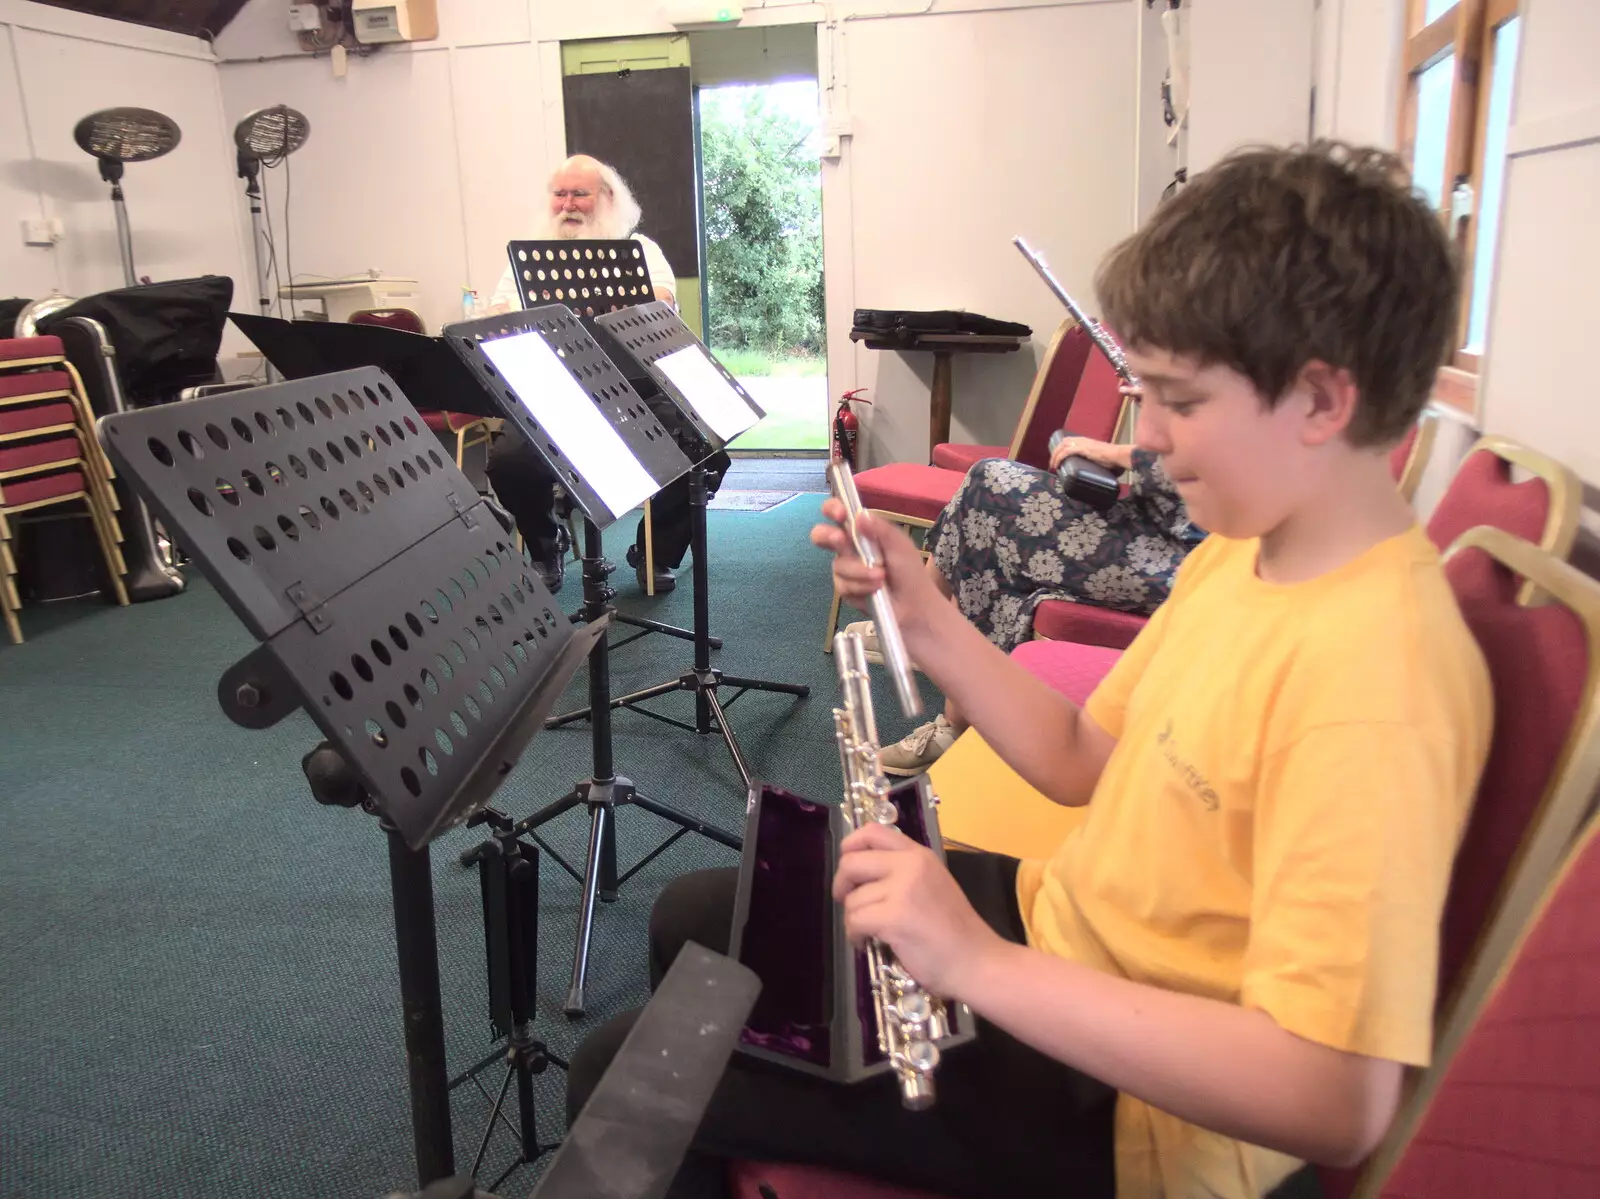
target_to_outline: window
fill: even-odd
[[[1494,244],[1500,216],[1510,103],[1520,27],[1518,0],[1406,0],[1405,84],[1399,141],[1417,188],[1428,198],[1455,239],[1462,256],[1464,283],[1456,346],[1449,368],[1444,373],[1437,398],[1471,411],[1475,403],[1475,380],[1486,336]]]

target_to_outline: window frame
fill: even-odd
[[[1418,115],[1419,77],[1425,70],[1453,54],[1451,94],[1439,217],[1461,255],[1462,285],[1455,340],[1450,359],[1441,374],[1434,398],[1469,414],[1474,413],[1481,355],[1463,349],[1470,329],[1473,278],[1478,254],[1477,235],[1479,208],[1483,194],[1484,155],[1497,34],[1502,25],[1521,14],[1520,0],[1458,0],[1431,22],[1424,22],[1427,0],[1404,0],[1404,31],[1401,68],[1401,100],[1397,145],[1408,168],[1414,163]],[[1455,188],[1463,180],[1473,191],[1472,213],[1456,222],[1451,217]]]

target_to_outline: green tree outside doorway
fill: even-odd
[[[732,86],[700,90],[699,99],[706,235],[707,327],[709,346],[769,413],[765,420],[733,444],[740,449],[822,449],[828,444],[821,227],[818,96],[815,80],[755,86]]]

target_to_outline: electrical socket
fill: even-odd
[[[23,240],[24,244],[30,246],[52,246],[58,243],[62,238],[64,230],[60,220],[56,219],[26,219],[22,220]]]
[[[322,17],[319,5],[310,3],[289,5],[288,29],[295,32],[319,32],[322,27]]]

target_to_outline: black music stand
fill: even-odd
[[[648,374],[597,325],[595,317],[654,301],[654,288],[640,242],[630,239],[568,239],[511,241],[506,249],[522,306],[527,309],[554,302],[568,304],[636,391],[650,380]],[[696,640],[694,631],[614,612],[614,619],[641,629],[612,645],[616,649],[655,631],[690,640]],[[680,441],[680,447],[696,461],[688,446]],[[712,648],[722,648],[720,639],[712,638]]]
[[[382,366],[407,393],[439,399],[439,407],[477,417],[501,417],[503,413],[461,358],[447,347],[443,338],[380,326],[316,321],[293,321],[242,313],[228,315],[285,379],[305,378],[372,364]],[[612,620],[641,630],[616,645],[656,632],[692,641],[694,631],[613,610]],[[583,619],[581,611],[571,619]]]
[[[509,241],[507,251],[519,295],[525,308],[554,303],[566,304],[579,316],[590,318],[628,306],[650,302],[655,295],[641,244],[633,239],[553,239]]]
[[[810,686],[730,675],[712,667],[710,657],[707,504],[705,460],[760,420],[765,412],[705,348],[668,304],[655,301],[598,316],[594,324],[650,377],[676,408],[680,417],[672,431],[694,463],[691,475],[691,540],[693,559],[695,656],[692,669],[676,678],[611,700],[611,707],[623,707],[702,736],[715,730],[722,735],[747,791],[754,783],[725,712],[746,691],[756,690],[808,697]],[[677,691],[694,693],[696,716],[693,725],[641,706],[644,701]],[[588,712],[580,711],[549,718],[547,728],[584,718]],[[723,704],[717,690],[724,685],[738,690]]]
[[[515,552],[508,530],[437,445],[410,402],[382,369],[368,368],[104,417],[98,434],[119,470],[183,542],[259,646],[225,672],[217,687],[220,705],[233,722],[260,730],[303,708],[327,738],[302,764],[317,800],[373,811],[387,835],[417,1164],[423,1184],[454,1172],[428,844],[487,804],[606,625],[575,629]]]
[[[571,1017],[582,1016],[596,899],[613,901],[621,884],[690,831],[739,850],[740,839],[640,793],[632,779],[616,774],[613,761],[608,645],[604,627],[614,592],[605,581],[615,566],[604,558],[602,528],[690,468],[688,459],[569,307],[553,304],[447,326],[444,338],[478,376],[485,390],[543,459],[585,515],[583,582],[586,620],[602,627],[589,656],[589,710],[592,727],[592,773],[563,797],[507,828],[513,836],[528,835],[583,886],[571,984],[564,1010]],[[642,808],[678,826],[674,833],[624,873],[617,873],[614,821],[617,809],[630,805]],[[591,824],[586,870],[581,875],[534,832],[537,828],[581,804],[590,810]],[[481,845],[463,855],[465,865],[478,860],[488,847]]]

